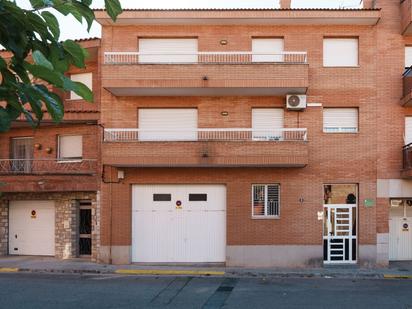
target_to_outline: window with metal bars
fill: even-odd
[[[276,184],[264,185],[258,184],[260,185],[252,185],[252,217],[279,217],[280,213],[280,185]]]

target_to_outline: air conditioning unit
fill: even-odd
[[[306,95],[297,95],[293,94],[291,95],[287,95],[287,97],[286,106],[288,110],[302,110],[306,108],[307,106],[307,99]]]
[[[403,200],[396,200],[394,199],[390,201],[390,204],[392,208],[396,208],[402,206],[403,204]]]

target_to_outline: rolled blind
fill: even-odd
[[[410,68],[408,67],[412,66],[412,46],[406,46],[405,49],[405,68]]]
[[[253,51],[252,60],[254,62],[283,62],[283,55],[275,55],[284,52],[284,40],[280,38],[276,39],[277,38],[258,38],[256,39],[252,39],[252,53]]]
[[[405,117],[405,141],[405,145],[412,143],[412,117]]]
[[[84,84],[91,90],[93,90],[92,87],[92,73],[82,73],[80,74],[72,74],[71,76],[71,80],[76,82],[80,82]],[[82,99],[81,97],[72,91],[70,94],[70,98],[75,100]]]
[[[252,110],[252,119],[253,139],[257,140],[261,140],[280,139],[282,136],[282,130],[284,126],[284,110],[281,108],[257,108]]]
[[[323,56],[324,66],[328,67],[330,66],[343,67],[347,67],[358,66],[358,38],[328,38],[324,39],[323,46]]]
[[[139,39],[139,53],[145,54],[139,56],[139,63],[195,63],[198,61],[197,51],[198,52],[198,39]]]
[[[139,140],[155,141],[157,140],[162,141],[185,140],[197,140],[197,132],[198,122],[197,109],[188,109],[176,108],[174,109],[139,109],[138,113],[139,113],[138,119],[140,132],[139,133]]]
[[[324,108],[323,113],[324,132],[358,132],[358,108]]]
[[[82,136],[59,136],[59,159],[67,160],[80,159],[82,158]]]

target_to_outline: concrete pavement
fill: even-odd
[[[386,278],[390,279],[397,278],[412,279],[412,262],[405,262],[393,263],[387,268],[362,268],[354,266],[346,267],[302,268],[295,269],[257,268],[231,268],[207,266],[145,266],[133,264],[129,265],[110,265],[93,263],[87,260],[80,259],[64,260],[59,260],[49,257],[8,256],[0,258],[0,272],[27,272],[60,273],[109,274],[152,275],[177,275],[200,276],[250,277],[262,277],[260,278],[271,277],[279,278],[286,277],[311,277],[356,278],[373,279]]]

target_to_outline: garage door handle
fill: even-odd
[[[17,239],[17,234],[15,234],[15,238]]]

